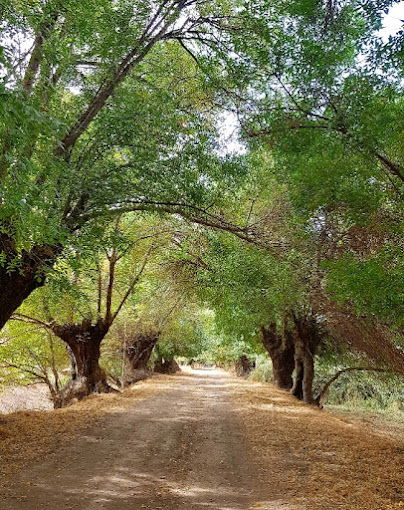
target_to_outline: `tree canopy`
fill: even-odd
[[[312,404],[315,363],[338,351],[363,357],[377,368],[404,375],[402,226],[403,160],[403,32],[384,39],[378,33],[393,0],[362,1],[354,0],[233,1],[173,0],[32,1],[1,0],[0,33],[0,327],[4,327],[0,355],[7,367],[36,377],[39,360],[49,360],[56,375],[67,359],[52,333],[64,341],[75,364],[69,390],[79,391],[75,379],[86,378],[85,393],[108,389],[107,377],[118,377],[119,362],[149,364],[156,343],[155,357],[168,361],[175,357],[221,361],[267,351],[273,361],[275,382]],[[236,126],[233,143],[226,138],[230,126]],[[22,342],[20,338],[28,324],[32,329]],[[104,368],[97,362],[104,351]]]

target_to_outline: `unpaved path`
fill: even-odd
[[[142,510],[244,510],[257,507],[263,510],[362,509],[380,510],[401,507],[397,491],[400,485],[399,460],[400,451],[397,445],[380,438],[380,458],[373,456],[371,469],[359,470],[367,461],[364,451],[357,447],[358,438],[364,431],[347,422],[296,403],[289,396],[266,385],[235,379],[224,372],[201,370],[190,376],[174,376],[167,389],[129,407],[106,416],[86,433],[17,475],[0,503],[1,510]],[[354,469],[359,479],[349,475],[349,462],[356,462]],[[344,460],[347,451],[356,451],[361,458],[350,455]],[[320,452],[312,442],[316,437],[321,446]],[[332,481],[341,489],[341,493],[332,490]],[[375,485],[362,476],[376,477]],[[328,492],[326,500],[317,494]],[[379,440],[366,437],[367,443]],[[386,462],[391,463],[386,475]]]

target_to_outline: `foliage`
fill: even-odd
[[[343,302],[353,302],[356,310],[361,314],[370,313],[398,328],[402,327],[403,323],[402,307],[403,303],[403,274],[402,253],[399,248],[392,246],[383,249],[375,254],[375,256],[367,260],[359,260],[348,254],[344,257],[330,264],[330,270],[328,276],[328,287],[331,294],[336,299]]]
[[[34,382],[44,382],[52,387],[56,387],[62,382],[68,380],[70,363],[69,357],[65,348],[60,341],[48,334],[44,329],[37,326],[29,326],[11,320],[4,331],[0,345],[0,386],[28,384]]]
[[[256,366],[251,373],[249,377],[252,380],[260,382],[271,382],[273,374],[272,373],[272,364],[266,355],[261,355],[256,357]]]
[[[43,322],[74,323],[107,315],[108,286],[114,273],[110,308],[120,312],[102,350],[105,364],[116,376],[121,368],[123,346],[139,333],[159,332],[159,354],[227,365],[243,354],[259,357],[254,377],[268,379],[271,373],[262,356],[258,328],[274,323],[281,332],[293,314],[313,313],[325,327],[337,305],[351,320],[357,318],[396,332],[402,329],[402,230],[403,134],[402,31],[383,42],[378,34],[384,15],[394,0],[213,1],[161,2],[114,0],[24,2],[3,0],[0,25],[0,282],[6,302],[13,293],[17,277],[27,285],[16,304],[19,314]],[[56,341],[49,344],[42,329],[18,336],[23,325],[12,322],[6,326],[5,335],[15,338],[0,345],[1,358],[16,365],[65,367],[65,352]],[[345,360],[334,356],[337,343],[350,364],[358,359],[349,352],[359,348],[351,337],[343,350],[330,332],[316,359],[321,380],[326,368],[339,368]],[[362,395],[367,384],[373,388],[372,400],[380,400],[375,375],[349,374],[336,383],[335,395],[348,397],[351,385]],[[238,152],[226,147],[222,133],[234,121],[240,136]],[[0,299],[0,317],[4,323],[11,313]],[[124,300],[130,282],[140,272],[141,276]],[[34,288],[44,284],[48,283],[27,299]],[[399,333],[391,336],[399,346]]]
[[[377,411],[383,411],[389,414],[403,417],[404,408],[402,407],[404,387],[401,377],[390,374],[377,373],[370,371],[345,373],[339,377],[331,387],[327,403],[329,405],[338,405],[351,410],[365,409]],[[317,368],[317,379],[316,383],[319,388],[341,365],[330,364],[329,362],[320,362]]]

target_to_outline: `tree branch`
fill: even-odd
[[[52,329],[52,324],[44,322],[27,315],[19,313],[14,313],[11,317],[10,319],[27,323],[36,324],[41,326],[42,327],[53,330]]]
[[[256,232],[250,231],[249,227],[240,227],[231,223],[216,215],[214,215],[203,209],[193,205],[176,202],[162,202],[147,200],[129,201],[127,206],[120,207],[118,203],[110,213],[117,214],[121,214],[125,212],[142,211],[146,211],[163,212],[169,214],[177,214],[185,219],[198,224],[218,230],[226,231],[234,235],[239,238],[264,249],[271,250],[275,248],[285,248],[284,243],[280,242],[274,242],[270,243],[264,240],[260,239]],[[84,216],[81,218],[85,221],[89,220],[92,216]],[[280,254],[274,251],[275,256]]]
[[[49,37],[51,32],[57,21],[59,14],[60,13],[56,12],[50,16],[50,20],[46,23],[44,25],[37,35],[36,35],[33,48],[28,65],[22,81],[22,89],[28,94],[30,94],[32,90],[38,71],[42,57],[44,44]]]
[[[329,391],[330,387],[342,374],[353,371],[368,371],[385,372],[388,370],[384,369],[375,367],[350,367],[339,370],[335,373],[324,385],[322,389],[320,390],[319,395],[315,398],[315,402],[318,406],[322,408],[328,396]]]
[[[89,125],[103,107],[116,88],[126,77],[136,64],[140,63],[146,56],[157,42],[163,38],[170,25],[171,21],[164,22],[170,13],[170,8],[158,21],[159,16],[168,2],[164,1],[144,31],[137,43],[121,62],[112,76],[107,82],[100,86],[98,91],[82,114],[60,142],[54,151],[56,156],[67,158],[71,149],[72,149],[79,138],[85,131]],[[154,35],[152,35],[161,25],[163,25],[161,29]]]
[[[109,264],[109,268],[108,283],[106,297],[106,302],[105,323],[111,326],[112,322],[112,316],[111,311],[113,290],[115,279],[115,271],[117,259],[116,254],[116,249],[114,246],[112,252],[108,258]]]
[[[147,264],[149,256],[152,250],[153,246],[151,246],[148,251],[144,260],[142,266],[140,270],[132,281],[122,299],[117,308],[115,312],[112,316],[109,325],[111,325],[114,321],[120,312],[126,301],[132,292],[136,284],[139,280]]]

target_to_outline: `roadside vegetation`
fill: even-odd
[[[403,31],[384,39],[378,34],[393,0],[361,1],[354,0],[238,1],[67,1],[22,2],[1,0],[0,25],[0,386],[45,383],[56,409],[96,393],[114,393],[154,372],[174,373],[178,362],[236,368],[237,374],[272,383],[308,404],[384,411],[402,421],[404,396],[403,231],[402,199],[404,175]]]

